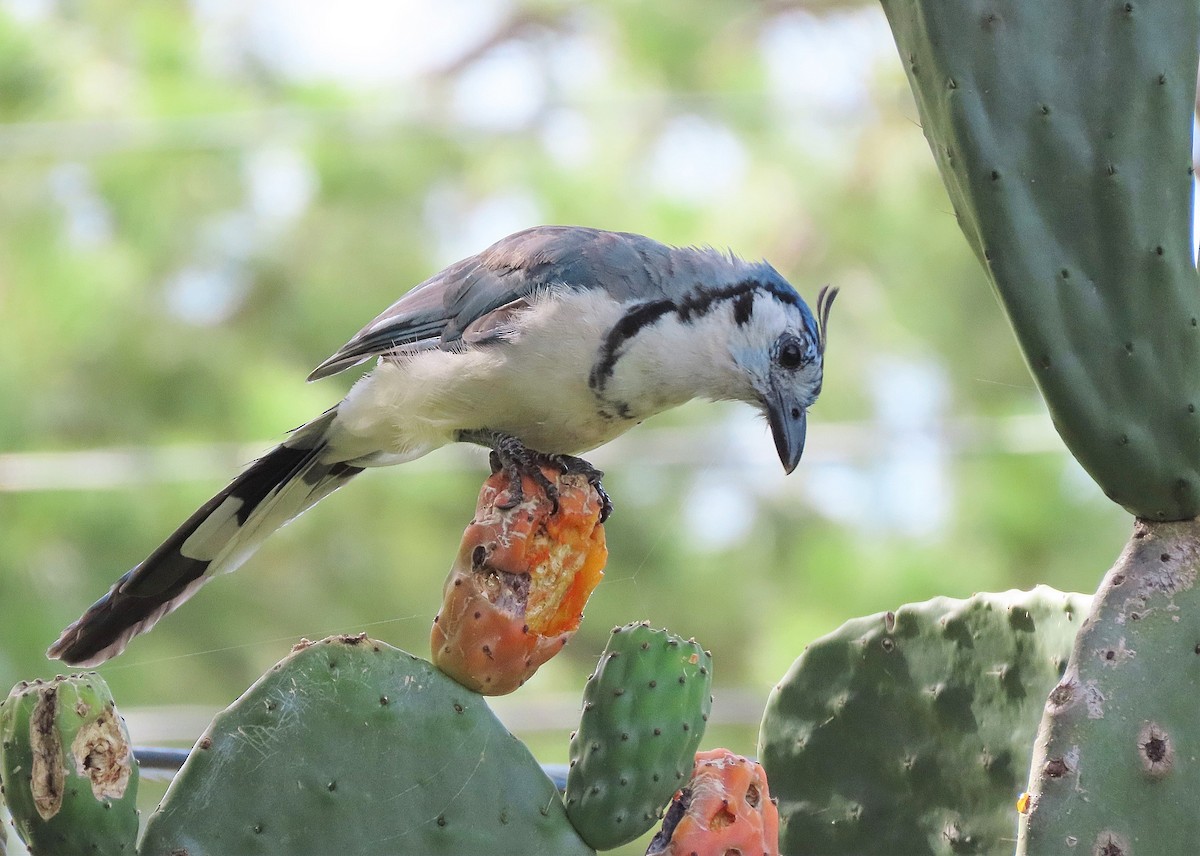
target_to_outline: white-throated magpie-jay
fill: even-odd
[[[696,398],[748,401],[766,414],[784,470],[793,471],[804,449],[806,412],[821,391],[828,310],[837,291],[822,289],[815,315],[788,282],[768,264],[746,262],[711,249],[669,247],[641,236],[579,227],[543,226],[519,232],[449,267],[412,289],[313,371],[309,380],[324,378],[377,356],[378,365],[354,385],[345,399],[250,465],[69,627],[47,653],[74,665],[95,665],[121,652],[130,639],[176,608],[212,576],[236,569],[272,532],[369,467],[406,463],[450,442],[467,441],[490,446],[506,467],[553,455],[568,466],[587,466],[573,456],[593,449],[653,415]]]

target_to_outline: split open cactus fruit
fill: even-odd
[[[520,686],[565,645],[579,625],[585,604],[601,578],[607,557],[599,496],[583,475],[561,473],[547,467],[542,472],[558,490],[555,501],[532,478],[523,477],[523,499],[513,504],[507,474],[497,472],[483,485],[474,518],[464,534],[459,553],[444,586],[444,601],[430,634],[433,664],[465,686],[488,696],[511,692]]]

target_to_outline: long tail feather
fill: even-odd
[[[287,441],[258,459],[197,511],[145,560],[124,575],[76,621],[66,628],[46,654],[72,665],[94,666],[120,653],[132,638],[145,631],[184,602],[211,577],[238,568],[271,533],[361,472],[361,468],[342,462],[323,462],[321,454],[327,450],[327,432],[337,413],[333,410],[296,430]]]

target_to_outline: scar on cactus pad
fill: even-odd
[[[443,605],[433,624],[430,641],[433,664],[468,688],[490,696],[513,692],[564,646],[578,627],[586,601],[602,577],[607,555],[599,494],[583,475],[563,473],[546,467],[541,472],[557,491],[557,498],[548,497],[544,487],[528,476],[522,478],[522,499],[514,503],[507,474],[496,473],[484,483],[473,520],[465,531],[457,558],[445,583]]]

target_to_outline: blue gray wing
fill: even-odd
[[[316,368],[309,376],[310,381],[330,376],[376,356],[407,353],[433,348],[452,348],[462,342],[464,331],[495,311],[529,299],[550,287],[582,289],[604,288],[614,299],[631,302],[660,299],[675,289],[677,275],[692,266],[683,254],[696,252],[673,249],[641,236],[580,227],[540,226],[510,235],[478,254],[457,262],[409,291]]]

